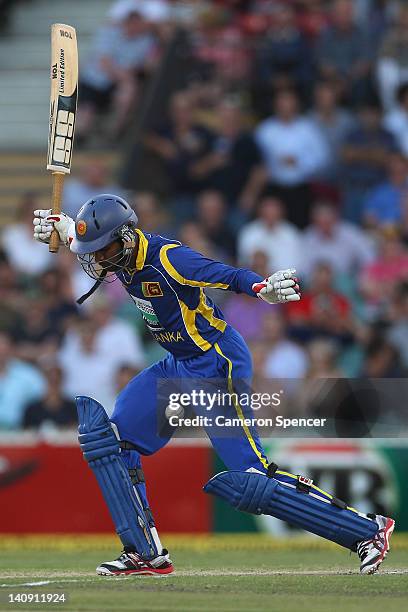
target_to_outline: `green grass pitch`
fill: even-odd
[[[119,611],[217,611],[319,612],[346,611],[394,612],[408,609],[408,535],[394,535],[391,552],[377,575],[359,576],[357,556],[317,538],[299,538],[281,541],[259,534],[247,535],[171,536],[162,539],[170,550],[177,572],[169,577],[134,577],[111,578],[97,577],[93,570],[99,562],[116,557],[120,548],[115,538],[102,536],[36,536],[20,538],[4,536],[0,538],[0,611],[10,610]],[[8,603],[10,593],[66,593],[67,603],[41,604]]]

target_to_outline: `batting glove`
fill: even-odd
[[[257,295],[257,297],[271,304],[298,301],[301,299],[300,288],[296,276],[296,269],[287,269],[278,271],[260,283],[256,283],[252,285],[252,289]]]
[[[60,244],[68,246],[72,240],[75,234],[75,223],[72,218],[64,213],[52,214],[51,209],[47,210],[35,210],[33,222],[34,228],[34,239],[45,243],[49,243],[51,234],[54,228],[57,230],[60,238]]]

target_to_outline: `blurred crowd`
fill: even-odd
[[[189,33],[189,74],[184,86],[170,94],[164,115],[141,135],[144,152],[154,164],[153,180],[144,179],[142,190],[128,192],[116,183],[105,164],[90,157],[81,174],[66,181],[63,210],[73,217],[85,200],[97,193],[115,192],[127,197],[138,213],[141,229],[175,238],[214,259],[254,270],[264,277],[281,268],[296,267],[303,291],[301,303],[271,307],[260,300],[219,290],[209,290],[231,324],[247,339],[253,355],[255,378],[307,379],[352,377],[403,378],[408,373],[408,3],[382,0],[298,0],[237,0],[213,1],[119,0],[112,5],[107,25],[96,35],[93,59],[82,69],[78,135],[83,146],[107,116],[106,143],[115,142],[134,118],[134,108],[157,69],[169,40],[180,26]],[[107,284],[79,309],[74,301],[93,284],[65,248],[56,258],[32,239],[32,210],[39,207],[34,192],[24,197],[15,225],[3,229],[0,245],[0,428],[69,427],[75,423],[74,394],[92,395],[112,411],[115,395],[139,370],[165,354],[147,333],[134,306],[118,283]]]

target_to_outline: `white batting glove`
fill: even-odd
[[[49,243],[51,234],[54,228],[57,230],[60,238],[60,244],[68,246],[75,234],[75,223],[73,219],[64,213],[53,214],[50,209],[47,210],[35,210],[33,222],[34,228],[34,239],[45,243]]]
[[[252,289],[257,295],[257,297],[271,304],[298,301],[301,299],[300,288],[296,276],[296,269],[287,269],[278,271],[260,283],[256,283],[252,285]]]

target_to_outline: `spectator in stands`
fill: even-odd
[[[266,342],[261,339],[248,342],[248,346],[251,353],[253,365],[253,376],[251,382],[251,387],[255,393],[266,392],[271,393],[271,381],[266,379],[265,372],[264,373],[266,360],[268,353],[268,346]]]
[[[304,228],[308,221],[312,199],[309,182],[325,167],[328,153],[325,141],[321,133],[309,119],[299,113],[299,99],[293,90],[282,90],[277,93],[275,101],[275,116],[263,121],[256,129],[255,133],[256,141],[261,150],[266,168],[266,180],[269,184],[270,190],[279,195],[286,205],[288,219],[300,228]]]
[[[298,3],[300,9],[297,21],[298,21],[301,30],[312,43],[315,43],[329,24],[329,16],[326,8],[326,4],[325,0],[300,0]]]
[[[308,360],[305,351],[298,345],[287,338],[286,324],[282,313],[280,315],[276,309],[263,319],[263,337],[268,346],[268,353],[266,359],[264,370],[265,375],[269,378],[278,378],[282,379],[293,378],[304,378],[308,367]]]
[[[32,223],[33,215],[33,211],[41,207],[33,193],[26,193],[22,198],[17,211],[16,220],[15,224],[9,225],[2,230],[0,238],[0,244],[14,270],[24,275],[33,276],[40,274],[50,266],[52,261],[52,255],[37,242],[33,240],[33,227]]]
[[[188,221],[179,226],[178,238],[181,242],[194,250],[215,261],[223,261],[223,257],[225,256],[225,251],[220,249],[208,238],[200,224],[194,221]],[[228,292],[210,288],[205,290],[211,299],[221,306],[222,306],[223,302],[228,299]]]
[[[315,204],[312,213],[312,223],[305,231],[302,243],[302,264],[298,267],[305,276],[310,277],[320,262],[324,261],[331,266],[334,274],[347,276],[353,278],[363,266],[369,265],[373,260],[375,255],[372,243],[362,230],[346,221],[341,220],[337,210],[331,203],[322,201]]]
[[[137,98],[139,86],[138,77],[141,73],[149,70],[156,48],[156,44],[149,25],[138,10],[131,7],[124,15],[120,22],[103,28],[97,33],[92,51],[87,62],[83,65],[80,76],[79,110],[77,119],[76,138],[80,141],[87,137],[93,126],[96,112],[106,112],[112,105],[114,114],[114,120],[111,132],[115,137],[122,132],[131,108]]]
[[[201,180],[201,189],[214,189],[222,192],[228,205],[233,209],[243,196],[244,200],[247,193],[251,191],[253,182],[261,161],[261,155],[252,133],[245,128],[244,115],[238,102],[233,99],[224,99],[217,106],[215,113],[215,122],[216,130],[211,142],[208,154],[191,166],[191,173],[195,180]]]
[[[15,335],[15,340],[17,344],[16,351],[20,358],[33,363],[37,363],[37,361],[43,354],[55,351],[60,338],[57,328],[53,326],[51,321],[48,316],[47,303],[43,298],[27,300],[25,307],[22,313],[23,317],[22,323]]]
[[[75,402],[64,395],[62,389],[62,370],[58,367],[53,366],[43,369],[47,386],[44,395],[36,401],[29,404],[26,408],[24,413],[22,425],[24,429],[69,428],[77,428],[78,424],[76,407]]]
[[[294,416],[298,416],[300,412],[306,415],[321,418],[329,418],[328,428],[332,426],[333,418],[338,418],[339,406],[339,388],[338,381],[333,380],[329,383],[328,380],[342,378],[344,374],[337,364],[339,353],[336,342],[328,338],[318,338],[307,344],[307,352],[308,366],[304,379],[296,391],[294,406],[296,410]]]
[[[115,316],[115,303],[112,303],[106,295],[99,294],[92,303],[91,308],[92,321],[96,323],[98,330],[96,337],[96,342],[98,350],[104,354],[109,354],[109,358],[115,365],[121,361],[138,368],[144,367],[144,360],[143,351],[139,336],[131,325]]]
[[[373,378],[402,378],[406,374],[401,366],[400,354],[396,348],[389,342],[383,338],[379,338],[370,343],[366,350],[365,360],[362,373],[362,377]]]
[[[381,121],[381,110],[377,101],[371,100],[366,101],[358,110],[358,124],[355,129],[351,131],[344,144],[342,151],[342,165],[340,175],[343,197],[344,217],[348,220],[356,223],[360,222],[364,200],[369,191],[384,180],[386,175],[386,167],[389,154],[396,149],[396,144],[391,134],[382,128]]]
[[[115,373],[119,366],[125,362],[136,368],[144,367],[144,357],[139,337],[133,327],[128,323],[113,316],[113,308],[105,296],[99,294],[92,303],[90,314],[70,327],[65,335],[59,355],[60,363],[64,373],[64,390],[69,395],[85,394],[94,397],[112,411],[115,395]]]
[[[302,292],[302,300],[297,304],[289,304],[285,312],[289,326],[290,336],[304,342],[319,338],[328,338],[342,344],[348,344],[353,341],[353,333],[354,323],[351,310],[351,305],[346,296],[337,291],[334,287],[333,272],[330,265],[320,261],[315,267],[308,290]]]
[[[214,190],[207,190],[200,193],[197,199],[197,221],[206,238],[216,246],[220,253],[223,253],[222,261],[233,260],[235,253],[235,238],[228,226],[227,207],[223,196],[221,192]]]
[[[5,253],[0,250],[0,331],[8,331],[13,334],[18,329],[21,324],[21,310],[25,301],[25,297],[18,282],[18,277],[9,262]]]
[[[338,179],[338,171],[341,149],[347,136],[355,126],[355,120],[353,116],[350,112],[339,106],[337,89],[334,83],[329,81],[321,81],[316,84],[314,91],[314,105],[309,114],[310,119],[316,127],[321,130],[326,140],[328,153],[325,165],[318,178],[336,184]]]
[[[199,25],[196,29],[196,35],[199,39],[199,43],[196,47],[195,52],[196,57],[205,67],[206,71],[210,73],[210,78],[218,82],[222,82],[225,89],[235,89],[245,83],[250,77],[251,60],[250,51],[245,41],[244,34],[232,19],[226,24],[222,11],[214,7],[208,7],[206,11],[198,21]]]
[[[408,82],[399,87],[397,93],[397,98],[398,104],[387,113],[384,119],[384,126],[394,137],[400,151],[404,155],[408,158]]]
[[[394,153],[388,158],[388,176],[387,180],[376,187],[368,195],[364,203],[363,214],[365,222],[371,227],[378,227],[390,225],[401,225],[402,222],[408,211],[408,165],[407,160],[402,154]]]
[[[111,181],[107,163],[92,156],[92,160],[88,159],[81,167],[79,178],[68,178],[65,184],[63,194],[63,208],[64,212],[73,218],[75,218],[80,207],[89,199],[101,193],[110,193],[124,196],[123,191]]]
[[[370,72],[374,54],[371,41],[367,32],[356,24],[353,2],[352,0],[334,0],[331,13],[331,24],[321,35],[316,47],[316,59],[321,77],[336,80],[344,95],[353,103],[359,102],[367,95],[371,93],[370,82]]]
[[[333,340],[327,339],[317,339],[308,344],[308,349],[309,365],[307,373],[307,379],[309,380],[333,378],[340,378],[344,375],[337,365],[336,362],[338,355],[338,349],[336,344]]]
[[[396,94],[399,86],[408,82],[408,6],[402,2],[399,5],[399,9],[394,21],[385,34],[379,53],[379,58],[377,66],[377,74],[383,106],[388,110],[392,109],[396,102]]]
[[[117,394],[125,388],[125,387],[141,370],[133,365],[124,363],[117,368],[115,376],[115,385]]]
[[[39,370],[35,367],[15,358],[14,353],[12,337],[5,331],[0,331],[0,429],[18,429],[21,425],[24,411],[28,404],[42,396],[45,391],[45,382],[43,376]]]
[[[187,221],[179,226],[178,235],[178,239],[184,244],[206,256],[217,261],[222,260],[223,255],[223,251],[219,251],[215,244],[207,237],[203,229],[199,223],[194,221]]]
[[[238,258],[241,265],[248,266],[255,252],[262,249],[268,257],[268,269],[284,269],[290,267],[296,267],[300,262],[303,255],[300,251],[300,233],[294,225],[286,220],[284,206],[281,200],[277,197],[266,195],[259,201],[255,220],[243,226],[238,235]]]
[[[263,320],[270,313],[270,309],[265,308],[266,303],[262,300],[256,299],[256,300],[244,293],[228,296],[223,311],[227,321],[245,337],[249,341],[259,341],[263,339]],[[267,254],[261,250],[254,252],[252,258],[248,262],[248,267],[260,275],[265,279],[268,275],[269,266]]]
[[[269,265],[269,258],[266,252],[262,249],[262,245],[261,248],[254,252],[248,266],[250,270],[254,271],[265,279],[268,276],[270,268]]]
[[[370,39],[374,40],[375,49],[377,49],[391,18],[398,8],[398,0],[382,1],[384,0],[354,0],[355,14],[356,23],[361,27],[369,31]]]
[[[60,297],[62,296],[64,301],[66,300],[70,301],[71,297],[75,300],[90,290],[94,282],[83,270],[76,259],[72,255],[68,249],[60,249],[58,256],[55,261],[55,268],[61,280],[61,292]],[[81,307],[81,309],[88,310],[93,300],[97,296],[91,296]]]
[[[207,156],[210,150],[214,139],[214,134],[208,129],[196,123],[194,116],[195,107],[192,96],[187,91],[179,91],[171,97],[169,111],[169,120],[161,126],[149,132],[145,138],[145,145],[157,155],[163,164],[170,183],[171,193],[175,198],[172,208],[179,219],[191,218],[193,213],[192,206],[194,196],[201,188],[204,175],[194,177],[191,173],[192,166]],[[224,162],[222,157],[220,164]]]
[[[273,12],[269,27],[266,33],[259,41],[256,52],[254,69],[258,94],[266,98],[272,87],[281,86],[287,87],[295,85],[307,97],[307,89],[313,77],[313,66],[311,50],[309,44],[297,24],[295,8],[288,3],[280,1],[275,3]]]
[[[65,332],[66,327],[69,320],[78,316],[78,308],[75,303],[75,298],[79,296],[73,296],[70,278],[65,266],[59,266],[58,269],[52,269],[47,271],[40,276],[38,280],[38,289],[40,297],[45,302],[47,310],[47,317],[52,328],[60,340]],[[58,261],[61,262],[61,257],[58,257]]]
[[[383,315],[396,287],[408,278],[408,251],[406,247],[403,243],[399,234],[395,229],[387,228],[384,231],[380,241],[380,249],[377,256],[373,261],[369,262],[362,268],[360,278],[360,288],[365,300],[365,304],[366,316],[372,319]]]
[[[115,397],[115,391],[112,368],[112,363],[104,351],[99,351],[96,343],[97,331],[97,325],[92,319],[84,317],[68,330],[59,354],[59,364],[63,372],[63,393],[71,398],[80,395],[87,395],[93,397],[102,403],[108,411],[112,411]]]
[[[151,192],[139,192],[135,194],[134,203],[134,208],[137,214],[139,221],[139,225],[144,231],[164,235],[171,238],[174,234],[174,229],[172,226],[172,221],[169,216],[168,211],[163,208],[158,200],[157,196]]]

